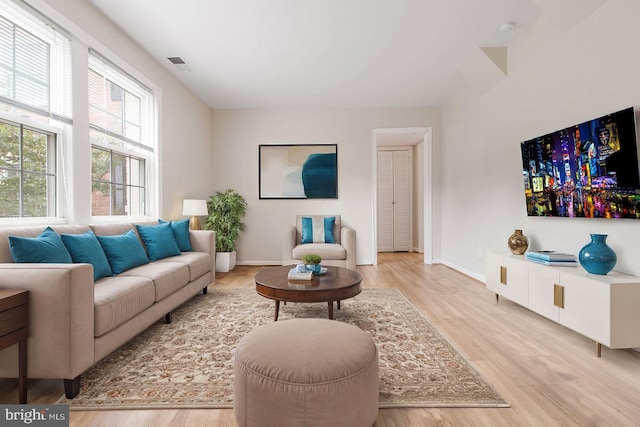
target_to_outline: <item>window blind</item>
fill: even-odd
[[[69,37],[56,26],[33,15],[32,11],[26,11],[12,2],[0,0],[3,7],[0,12],[0,103],[4,104],[1,108],[6,111],[26,111],[66,123],[72,124],[70,78],[71,45]]]

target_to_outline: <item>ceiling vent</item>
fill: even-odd
[[[190,72],[192,70],[191,69],[181,57],[168,57],[167,59],[179,69],[179,70],[184,71]]]

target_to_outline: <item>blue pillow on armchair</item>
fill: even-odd
[[[302,235],[301,242],[302,244],[311,243],[336,243],[333,235],[335,222],[335,216],[330,217],[318,218],[302,217]]]

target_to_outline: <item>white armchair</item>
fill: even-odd
[[[342,226],[340,215],[296,215],[296,225],[287,227],[284,233],[282,251],[282,265],[296,264],[301,263],[302,255],[312,253],[322,256],[322,264],[326,265],[344,267],[349,269],[356,270],[356,233],[353,229]],[[316,219],[321,219],[335,217],[333,232],[333,236],[335,243],[302,243],[302,217]]]

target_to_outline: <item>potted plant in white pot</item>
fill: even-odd
[[[216,235],[216,272],[227,272],[231,270],[235,267],[236,255],[236,241],[239,236],[240,232],[245,230],[245,225],[242,220],[246,213],[247,204],[245,199],[238,193],[235,190],[229,189],[223,192],[217,192],[211,196],[207,202],[208,214],[205,224],[205,229],[215,231]]]

